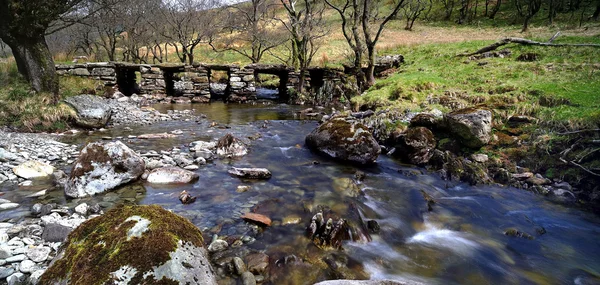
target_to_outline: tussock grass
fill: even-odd
[[[13,60],[9,60],[0,64],[0,85],[4,87],[0,89],[0,124],[12,126],[22,130],[33,132],[36,131],[55,131],[65,129],[69,127],[69,121],[75,117],[75,112],[71,107],[64,103],[52,104],[53,95],[48,93],[39,93],[32,91],[29,85],[18,72],[16,65]],[[64,98],[84,93],[94,93],[96,88],[102,84],[90,79],[71,77],[60,77],[60,86],[61,98]]]

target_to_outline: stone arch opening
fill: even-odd
[[[174,77],[174,72],[172,71],[163,70],[163,76],[165,83],[165,94],[168,96],[175,96],[174,84],[174,80],[173,75]]]
[[[141,78],[140,67],[136,65],[129,66],[124,65],[120,66],[116,66],[115,70],[116,72],[116,79],[119,90],[122,93],[126,96],[130,96],[133,94],[140,94],[139,77]]]
[[[313,69],[309,69],[310,85],[310,86],[312,90],[311,91],[316,93],[322,86],[323,88],[324,82],[325,73],[324,69],[319,68],[315,68]]]
[[[255,64],[245,68],[251,68],[254,70],[254,74],[256,87],[256,95],[258,99],[267,99],[281,101],[287,101],[289,98],[288,90],[289,72],[291,71],[288,67],[281,65],[265,65]]]
[[[208,68],[208,74],[211,99],[218,100],[225,100],[230,93],[230,78],[231,74],[229,68],[223,68],[215,67],[213,68]]]

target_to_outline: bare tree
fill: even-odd
[[[98,9],[98,12],[94,16],[84,20],[84,23],[95,28],[97,35],[97,41],[100,48],[103,49],[109,61],[115,61],[116,59],[118,43],[122,38],[122,33],[125,32],[125,25],[126,15],[122,11],[126,8],[124,3],[120,0],[98,0],[87,2],[91,9],[96,9],[97,6],[106,7],[103,9]],[[97,58],[101,58],[100,54],[96,54]]]
[[[339,14],[342,19],[342,30],[345,37],[354,54],[354,68],[357,74],[357,81],[362,89],[366,89],[375,83],[374,72],[376,52],[376,45],[387,23],[397,15],[405,0],[349,0],[339,1],[342,3],[337,5],[331,0],[324,1]],[[363,47],[366,48],[368,60],[366,72],[362,72]],[[391,10],[386,14],[380,12],[386,3]]]
[[[490,14],[489,15],[489,19],[494,19],[497,13],[500,9],[502,2],[502,0],[496,0],[496,3],[492,9]]]
[[[210,44],[213,49],[218,52],[229,50],[240,54],[249,59],[253,63],[259,63],[265,54],[275,48],[285,43],[288,39],[282,31],[276,27],[277,22],[274,13],[275,9],[273,0],[252,0],[247,3],[243,3],[229,6],[224,9],[226,16],[226,20],[223,24],[222,29],[223,32],[229,32],[228,35],[221,35],[217,42],[217,38],[212,38]]]
[[[441,0],[441,2],[444,8],[444,18],[442,19],[446,20],[446,21],[451,19],[452,14],[454,10],[455,2],[455,0]]]
[[[329,33],[324,20],[323,15],[326,6],[321,2],[317,0],[280,0],[286,11],[288,16],[288,21],[281,21],[291,36],[291,43],[292,55],[297,63],[296,67],[300,70],[299,87],[299,92],[303,92],[306,73],[308,68],[311,63],[314,56],[319,48],[317,41]]]
[[[207,43],[215,31],[213,21],[215,21],[213,8],[217,7],[218,0],[170,0],[168,1],[163,1],[161,10],[159,9],[163,23],[159,23],[154,27],[161,31],[163,37],[174,47],[179,60],[183,63],[193,64],[194,60],[194,51],[197,46],[202,43]]]
[[[406,4],[403,8],[403,13],[406,19],[405,30],[411,31],[415,21],[420,17],[425,10],[432,6],[431,0],[407,0]]]
[[[535,16],[540,9],[542,4],[542,0],[515,0],[515,5],[520,16],[524,17],[522,32],[524,32],[528,30],[529,23],[531,19]]]

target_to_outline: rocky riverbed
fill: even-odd
[[[22,260],[9,260],[1,266],[15,285],[28,278],[34,281],[57,253],[58,245],[43,238],[48,225],[55,223],[70,229],[88,218],[119,205],[156,204],[186,218],[202,231],[214,273],[221,284],[255,284],[310,283],[330,279],[391,279],[397,282],[430,283],[435,281],[460,282],[468,275],[476,283],[488,283],[500,280],[507,283],[535,282],[535,271],[542,270],[558,281],[595,280],[594,276],[576,270],[597,266],[596,262],[579,262],[592,259],[599,249],[593,243],[593,232],[598,230],[593,218],[584,213],[549,203],[526,191],[488,186],[471,186],[455,180],[444,181],[422,169],[401,165],[390,155],[380,155],[372,165],[347,165],[310,151],[304,144],[304,137],[319,126],[313,121],[288,120],[313,112],[299,112],[279,106],[257,107],[224,107],[216,105],[188,113],[200,117],[200,112],[210,114],[208,120],[166,120],[148,124],[39,138],[51,144],[51,138],[68,142],[66,150],[74,146],[71,164],[40,160],[68,174],[57,178],[68,179],[87,142],[106,144],[120,141],[140,157],[146,169],[138,181],[93,196],[65,200],[63,190],[39,179],[31,179],[32,187],[9,182],[0,185],[5,192],[3,204],[17,202],[19,208],[2,212],[0,230],[7,234],[6,243],[12,258],[28,248],[41,247],[51,249],[46,260],[38,262],[27,256]],[[192,172],[191,179],[173,184],[171,168]],[[354,122],[373,117],[367,113],[345,113],[342,119]],[[180,194],[184,191],[196,200],[190,203],[182,203]],[[39,188],[49,188],[38,197],[25,197]],[[34,234],[25,230],[17,231],[22,226],[40,230]],[[556,255],[569,262],[555,263]],[[391,148],[385,146],[382,153],[389,153]],[[498,269],[505,273],[501,279],[497,274]],[[348,232],[349,236],[340,237],[339,232]],[[32,261],[36,270],[28,272]],[[584,259],[573,258],[573,251]],[[479,157],[470,157],[474,161],[484,161]],[[457,271],[461,274],[438,274]]]

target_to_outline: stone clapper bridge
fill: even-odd
[[[222,72],[227,74],[227,81],[223,98],[226,102],[244,102],[258,99],[256,83],[259,74],[270,74],[279,77],[278,100],[288,102],[293,94],[298,89],[299,79],[299,73],[292,68],[284,65],[262,64],[253,64],[242,67],[234,64],[195,64],[191,65],[177,64],[161,64],[157,65],[116,62],[99,62],[97,63],[90,63],[66,65],[56,65],[57,73],[62,76],[73,76],[100,80],[108,87],[118,86],[119,91],[126,96],[134,94],[146,94],[153,95],[160,101],[173,101],[183,103],[206,103],[219,97],[216,92],[211,92],[211,86],[212,80],[211,73],[216,72]],[[327,81],[338,82],[346,75],[343,69],[314,67],[309,69],[306,78],[305,89],[316,93]]]

